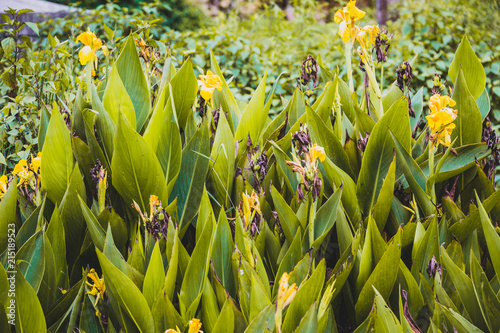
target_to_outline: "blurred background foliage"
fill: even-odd
[[[75,11],[63,18],[48,18],[38,26],[40,39],[36,38],[19,49],[26,50],[17,58],[18,66],[2,55],[0,70],[3,83],[0,88],[0,173],[37,149],[37,130],[40,119],[39,112],[41,105],[73,100],[74,96],[62,96],[76,90],[67,88],[75,84],[74,74],[82,70],[76,59],[77,50],[76,35],[90,27],[106,43],[138,30],[146,42],[156,48],[160,55],[155,67],[162,68],[166,53],[171,53],[177,66],[190,56],[200,73],[209,67],[210,50],[213,50],[235,96],[239,100],[248,101],[261,78],[267,70],[269,83],[266,89],[270,90],[277,79],[276,95],[291,96],[296,86],[302,61],[309,54],[320,58],[330,71],[338,66],[342,77],[346,75],[343,60],[343,44],[337,33],[339,26],[331,21],[335,11],[346,3],[333,1],[321,2],[312,0],[268,1],[200,0],[196,2],[177,0],[142,2],[131,0],[109,3],[96,0],[84,0]],[[409,61],[419,54],[413,69],[415,77],[411,85],[414,93],[424,86],[424,100],[428,99],[434,73],[440,74],[445,78],[454,53],[463,35],[468,34],[474,49],[486,71],[486,86],[491,102],[493,120],[497,127],[500,122],[500,73],[500,5],[498,1],[467,0],[389,0],[387,28],[393,37],[388,61],[385,65],[383,89],[387,89],[395,79],[397,67],[402,60]],[[370,18],[375,17],[375,0],[358,1]],[[277,97],[273,102],[271,112],[276,113],[282,105]],[[0,32],[4,36],[13,32],[4,26]],[[355,70],[354,80],[361,80],[361,70]],[[377,24],[373,19],[366,24]],[[114,53],[114,45],[108,45]],[[64,4],[70,1],[58,0]]]

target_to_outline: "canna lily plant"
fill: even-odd
[[[389,57],[390,34],[383,28],[355,25],[365,15],[352,1],[334,17],[340,24],[340,42],[346,43],[347,81],[335,70],[326,69],[320,57],[304,59],[297,88],[274,113],[270,113],[276,87],[267,87],[265,73],[249,103],[236,100],[214,54],[203,75],[188,57],[180,62],[166,55],[162,69],[149,35],[141,31],[122,39],[115,59],[110,55],[103,76],[90,77],[102,42],[89,31],[78,38],[84,45],[77,56],[86,66],[86,77],[61,110],[56,104],[45,108],[39,130],[39,155],[20,162],[12,174],[0,176],[0,290],[7,290],[14,273],[16,297],[0,293],[0,318],[9,318],[8,305],[15,304],[14,329],[18,332],[200,332],[202,322],[204,332],[329,332],[344,331],[419,332],[475,332],[500,330],[500,305],[498,275],[500,271],[500,192],[494,185],[498,139],[487,118],[490,108],[484,70],[465,35],[448,70],[448,88],[437,75],[428,101],[423,87],[413,87],[411,66],[419,59],[401,59],[397,80],[384,88],[382,63]],[[350,60],[356,46],[366,81],[354,90]],[[10,331],[9,321],[0,320],[1,331]],[[307,92],[315,88],[319,93],[317,99]]]

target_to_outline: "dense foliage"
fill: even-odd
[[[3,174],[0,178],[0,331],[26,332],[197,332],[201,327],[204,332],[419,332],[479,332],[500,330],[500,233],[496,224],[500,219],[500,190],[494,191],[495,170],[499,161],[498,140],[490,121],[489,76],[465,33],[438,76],[418,79],[418,69],[440,61],[438,50],[402,56],[409,44],[394,53],[394,35],[389,57],[385,57],[390,34],[374,25],[360,26],[367,17],[351,2],[335,14],[335,24],[307,25],[307,16],[289,23],[290,31],[298,30],[329,43],[321,57],[307,56],[307,52],[282,59],[293,76],[276,79],[283,68],[274,68],[275,59],[293,51],[279,48],[286,38],[285,30],[276,30],[275,49],[263,49],[267,34],[231,39],[216,29],[190,33],[166,32],[137,16],[129,27],[93,22],[67,39],[49,35],[45,49],[34,51],[30,40],[15,33],[23,25],[14,18],[2,43],[3,141]],[[416,23],[406,19],[418,44]],[[9,294],[12,276],[15,281],[15,297]],[[288,43],[291,48],[301,47],[292,37]],[[331,27],[335,34],[317,28]],[[271,9],[265,14],[272,23]]]

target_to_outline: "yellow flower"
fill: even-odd
[[[188,333],[199,333],[197,332],[203,333],[200,329],[202,325],[202,324],[199,319],[194,318],[189,321],[189,329]]]
[[[164,332],[167,333],[181,333],[178,327],[177,326],[175,330],[173,329],[169,329]]]
[[[326,156],[325,153],[324,148],[316,144],[312,144],[314,145],[309,149],[309,158],[311,162],[315,162],[314,161],[319,158],[321,160],[319,161],[324,161]]]
[[[106,289],[105,285],[104,278],[99,278],[98,274],[96,273],[94,269],[91,269],[87,276],[89,278],[93,281],[93,285],[87,281],[85,282],[88,286],[92,287],[91,291],[86,293],[95,296],[97,296],[94,304],[94,308],[97,304],[98,300],[104,296],[104,293]]]
[[[28,168],[28,164],[26,160],[25,159],[21,159],[15,166],[13,171],[12,174],[19,177],[20,179],[18,186],[22,186],[21,185],[29,182],[29,178],[30,174]]]
[[[347,43],[354,36],[356,36],[358,31],[359,31],[359,27],[355,26],[355,22],[360,19],[364,17],[365,12],[360,10],[356,7],[356,0],[351,0],[346,7],[341,10],[337,11],[334,17],[334,21],[337,23],[340,23],[338,33],[341,37],[344,43]]]
[[[251,221],[251,215],[252,209],[256,212],[260,214],[261,214],[259,197],[258,196],[253,190],[251,196],[245,193],[242,193],[243,210],[243,214],[245,218],[245,223],[249,224]]]
[[[157,196],[155,195],[151,195],[149,200],[150,208],[150,213],[151,217],[153,215],[155,211],[157,206],[159,206],[159,201]]]
[[[200,93],[202,98],[206,101],[211,100],[214,90],[216,89],[220,91],[222,90],[222,82],[219,76],[214,74],[213,72],[209,70],[206,75],[199,75],[200,79],[198,81],[198,85],[200,89]]]
[[[33,172],[37,173],[40,167],[41,163],[41,153],[40,151],[34,159],[33,156],[30,164],[30,168],[34,171]]]
[[[439,94],[435,94],[430,98],[429,105],[430,110],[431,108],[431,113],[433,113],[437,112],[443,108],[448,106],[452,107],[456,105],[456,103],[454,100],[447,96],[440,96]]]
[[[7,190],[8,184],[8,179],[6,175],[2,175],[0,178],[0,199],[2,199],[5,194]]]
[[[453,106],[457,103],[447,96],[441,96],[437,94],[431,97],[429,104],[432,113],[426,117],[429,126],[432,132],[430,138],[432,141],[432,148],[440,144],[442,144],[447,147],[451,145],[451,134],[456,125],[452,123],[457,117],[457,111],[446,106]]]
[[[295,283],[293,285],[289,286],[288,282],[289,278],[289,275],[285,272],[282,276],[279,283],[278,295],[277,296],[278,302],[283,310],[287,305],[291,303],[296,294],[298,288]]]
[[[378,26],[379,25],[368,25],[364,27],[358,32],[358,33],[356,37],[357,39],[360,43],[366,49],[370,48],[375,42],[376,36],[379,34],[380,30]]]
[[[96,52],[101,48],[106,56],[108,52],[107,47],[102,45],[102,41],[98,38],[97,38],[95,34],[89,30],[83,33],[82,33],[77,37],[76,42],[81,42],[84,46],[79,52],[79,60],[82,65],[86,65],[90,61],[94,61],[94,67],[97,67],[97,59]]]

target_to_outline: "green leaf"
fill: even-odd
[[[16,283],[15,309],[16,315],[16,332],[38,332],[42,333],[47,332],[47,327],[43,311],[35,291],[32,287],[26,280],[21,272],[21,269],[18,269],[15,279]]]
[[[401,229],[400,229],[386,249],[382,257],[374,269],[361,291],[355,306],[356,314],[356,318],[358,322],[364,320],[369,313],[372,305],[372,301],[375,295],[374,287],[378,290],[383,297],[388,298],[392,290],[397,277],[401,255]]]
[[[39,34],[39,29],[36,23],[34,22],[25,22],[26,25],[34,31],[37,36],[41,36]]]
[[[150,308],[152,308],[153,303],[160,291],[163,287],[165,278],[165,273],[161,254],[159,246],[159,242],[156,242],[149,263],[144,280],[143,291],[144,296]]]
[[[223,210],[221,210],[217,224],[217,228],[216,228],[212,253],[213,268],[224,287],[230,295],[236,295],[236,290],[233,270],[232,267],[232,253],[234,246],[230,227],[226,215]]]
[[[205,226],[200,238],[196,243],[196,246],[192,254],[185,273],[180,290],[179,299],[181,314],[186,321],[194,317],[207,277],[208,269],[210,261],[210,257],[212,248],[212,241],[215,227],[212,219],[209,219]]]
[[[142,333],[150,333],[154,332],[153,318],[147,302],[143,295],[134,283],[122,272],[116,267],[97,249],[96,250],[97,256],[102,269],[104,278],[106,282],[106,287],[108,291],[118,303],[125,318],[131,320],[135,325],[138,331]]]
[[[412,131],[414,130],[418,123],[423,110],[423,88],[422,86],[414,95],[411,100],[412,105],[414,109],[415,115],[415,117],[410,117],[410,127]]]
[[[383,182],[383,178],[387,175],[392,159],[394,144],[391,135],[387,129],[390,128],[395,137],[399,139],[405,149],[409,150],[411,137],[408,112],[408,105],[405,98],[401,98],[396,102],[393,105],[376,124],[371,134],[365,151],[357,184],[357,190],[358,198],[362,211],[366,214],[371,210],[380,192]]]
[[[133,36],[129,35],[117,60],[115,66],[116,66],[122,82],[133,104],[135,112],[135,116],[138,130],[142,128],[148,116],[150,108],[150,95],[149,86],[145,75],[143,71],[140,59],[136,49]]]
[[[454,84],[454,88],[452,98],[456,103],[455,109],[458,110],[458,115],[454,122],[456,126],[451,135],[451,141],[455,140],[455,138],[458,138],[458,144],[461,146],[482,141],[481,140],[482,128],[482,118],[481,113],[477,105],[476,101],[483,89],[482,87],[478,96],[474,96],[471,92],[470,87],[468,88],[466,79],[464,75],[464,71],[460,68],[458,75]]]
[[[323,259],[318,265],[308,280],[301,285],[292,301],[287,309],[283,324],[283,332],[293,332],[294,329],[299,326],[301,320],[306,314],[313,303],[320,298],[320,294],[324,284],[326,268],[325,260]]]
[[[203,318],[203,325],[204,329],[208,331],[212,331],[219,316],[220,312],[219,307],[217,302],[217,298],[213,288],[208,279],[206,279],[202,295],[201,310],[201,318]]]
[[[465,309],[472,320],[479,327],[484,330],[488,329],[482,315],[481,310],[476,297],[471,279],[458,267],[455,264],[442,245],[440,248],[440,253],[441,263],[446,270],[448,276],[451,280]]]
[[[389,170],[386,177],[383,182],[378,198],[374,206],[372,211],[374,220],[375,220],[381,233],[383,231],[387,221],[390,212],[392,207],[392,203],[394,195],[395,176],[396,168],[396,157],[394,154],[393,160],[390,165]]]
[[[428,262],[432,259],[432,257],[438,258],[439,254],[438,224],[437,217],[433,217],[427,228],[427,229],[421,238],[416,234],[415,239],[413,245],[412,254],[412,258],[414,262],[411,268],[413,276],[417,281],[418,278],[418,274],[421,273],[428,277],[426,270]],[[419,226],[423,229],[422,223],[418,222],[417,230],[419,230]]]
[[[259,313],[249,324],[244,333],[258,333],[265,332],[267,328],[270,332],[274,329],[275,325],[274,319],[275,313],[275,304],[270,304]]]
[[[69,131],[58,109],[54,109],[51,116],[45,139],[45,143],[42,152],[42,157],[40,171],[41,174],[42,188],[46,191],[49,198],[53,203],[60,203],[70,182],[71,175],[73,171],[73,155]]]
[[[13,228],[15,233],[17,201],[17,177],[14,177],[7,190],[3,198],[0,202],[0,215],[2,218],[0,221],[0,252],[4,252],[7,248],[8,244],[8,238],[10,233],[12,233]]]
[[[197,213],[200,205],[204,187],[206,175],[209,167],[209,161],[208,157],[210,153],[209,140],[209,135],[207,125],[202,125],[196,132],[194,136],[182,151],[182,155],[181,170],[178,176],[172,192],[170,195],[171,200],[177,196],[177,208],[180,230],[182,231],[194,217]]]
[[[297,329],[293,331],[299,333],[318,332],[318,321],[317,302],[314,302],[310,307],[309,309],[302,318],[297,328]]]
[[[47,237],[50,242],[54,254],[56,273],[56,286],[65,289],[69,286],[68,273],[68,267],[66,259],[66,249],[65,232],[62,221],[60,217],[59,211],[56,206],[54,210],[47,229]]]
[[[276,211],[280,220],[284,235],[290,243],[293,241],[298,229],[301,225],[300,221],[294,212],[274,186],[271,186],[271,193]],[[302,227],[305,229],[305,226]]]
[[[36,292],[39,290],[43,277],[45,266],[45,250],[44,239],[45,233],[43,229],[41,229],[36,233],[20,248],[16,254],[16,260],[18,263],[18,269]]]
[[[264,130],[265,123],[267,115],[266,108],[264,108],[265,94],[265,90],[267,75],[266,73],[254,93],[248,105],[243,112],[235,134],[235,140],[241,140],[238,153],[238,158],[247,149],[247,139],[249,135],[254,146],[255,145],[260,136],[261,131]]]
[[[198,82],[194,73],[192,61],[189,59],[184,63],[180,69],[171,80],[170,82],[172,89],[173,102],[175,103],[175,109],[177,116],[179,127],[185,129],[189,114],[192,113],[192,106],[195,101],[198,88]],[[164,87],[168,90],[168,85]]]
[[[220,92],[215,89],[213,97],[215,107],[221,106],[222,110],[228,112],[229,118],[229,123],[234,134],[234,129],[238,127],[238,124],[241,117],[241,112],[231,91],[229,88],[216,60],[212,50],[210,50],[210,60],[212,71],[217,75],[218,75],[222,82],[222,91]]]
[[[318,210],[315,217],[314,222],[314,233],[313,237],[314,241],[310,246],[317,250],[326,236],[333,227],[335,223],[337,215],[337,211],[339,207],[340,200],[342,193],[342,187],[339,187],[322,206]]]
[[[85,220],[86,221],[87,229],[94,245],[101,251],[103,251],[105,241],[106,237],[106,232],[95,217],[91,210],[87,206],[85,202],[79,197],[80,206]]]
[[[440,308],[443,312],[448,320],[452,323],[453,327],[459,332],[477,333],[484,332],[484,331],[480,329],[471,323],[458,313],[453,310],[453,309],[445,307],[446,306],[436,303]]]
[[[132,127],[136,129],[136,117],[133,104],[121,79],[116,66],[113,66],[109,75],[107,85],[103,97],[103,105],[105,109],[109,114],[115,124],[117,123],[120,111],[124,113]]]
[[[213,191],[209,191],[223,207],[230,207],[231,203],[230,199],[233,185],[235,164],[235,151],[234,138],[227,120],[223,112],[219,112],[219,120],[210,157],[216,162],[210,162],[211,170],[209,173],[209,178],[211,186],[209,188],[213,187]]]
[[[483,93],[482,93],[476,101],[477,104],[480,111],[481,115],[483,121],[489,113],[491,108],[490,99],[487,89],[484,89]]]
[[[353,180],[346,172],[342,170],[336,165],[327,157],[322,163],[321,161],[320,167],[322,166],[324,170],[329,183],[334,184],[337,188],[341,186],[343,187],[342,196],[341,198],[343,207],[344,207],[346,212],[350,219],[353,223],[361,220],[361,211],[356,193],[356,185]]]
[[[492,264],[497,275],[500,276],[500,237],[497,233],[490,220],[476,192],[476,200],[477,200],[480,219],[490,258]]]
[[[151,195],[156,195],[165,205],[168,201],[167,189],[160,164],[153,151],[140,135],[133,129],[126,119],[122,112],[120,112],[117,128],[114,138],[114,150],[111,163],[111,167],[113,174],[112,183],[115,188],[125,200],[126,204],[132,204],[133,200],[138,204],[142,212],[149,212],[149,199]]]
[[[483,66],[470,45],[467,34],[466,33],[463,37],[461,42],[458,47],[453,60],[450,66],[448,74],[454,83],[455,81],[455,90],[457,85],[456,81],[461,70],[463,71],[464,81],[473,98],[474,101],[481,95],[485,87],[486,79],[486,75]],[[464,109],[458,108],[459,112]],[[457,100],[453,97],[455,101]]]
[[[212,330],[213,333],[217,333],[234,332],[234,316],[232,306],[232,302],[231,298],[227,298],[223,306]]]
[[[302,257],[302,252],[301,233],[297,233],[294,238],[293,241],[283,257],[280,262],[276,276],[277,282],[285,272],[287,273],[291,271],[299,261]],[[273,296],[277,294],[279,285],[279,283],[275,283],[273,287]]]

